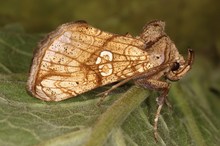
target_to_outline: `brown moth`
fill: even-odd
[[[27,90],[34,96],[42,100],[49,101],[59,101],[73,97],[93,89],[114,82],[121,81],[108,90],[101,94],[105,96],[114,89],[132,79],[133,79],[135,83],[145,88],[161,91],[161,95],[157,99],[158,107],[154,124],[155,137],[157,140],[157,125],[160,112],[162,107],[165,102],[167,103],[167,96],[169,89],[169,84],[166,79],[173,81],[179,80],[181,78],[190,70],[194,57],[194,53],[189,48],[188,53],[188,58],[186,61],[179,53],[175,45],[164,31],[165,23],[162,21],[153,21],[145,25],[140,36],[133,37],[129,34],[121,35],[105,32],[91,26],[84,21],[79,21],[77,22],[64,24],[59,27],[48,35],[39,45],[38,49],[36,51],[33,59],[29,77],[27,84]]]

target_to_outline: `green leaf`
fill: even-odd
[[[33,50],[36,48],[37,41],[43,35],[33,35],[27,34],[24,32],[22,27],[18,24],[13,24],[15,25],[8,25],[1,29],[0,30],[0,73],[18,73],[27,72],[29,68]]]
[[[41,35],[34,35],[26,34],[22,29],[17,26],[9,26],[0,30],[0,145],[15,146],[19,145],[23,146],[36,145],[62,145],[81,146],[85,145],[126,146],[140,146],[151,145],[149,146],[167,145],[171,146],[184,145],[200,146],[205,145],[216,146],[220,144],[219,136],[220,122],[220,105],[219,107],[220,99],[220,79],[219,75],[220,69],[215,67],[211,62],[206,60],[202,57],[198,56],[191,72],[185,78],[178,82],[172,84],[169,96],[170,101],[173,106],[171,110],[164,105],[159,121],[159,132],[160,136],[157,144],[154,139],[152,126],[157,106],[155,99],[158,95],[158,93],[134,86],[131,87],[126,85],[118,89],[105,99],[99,108],[97,105],[99,98],[95,95],[105,90],[110,86],[103,87],[64,101],[58,102],[48,102],[42,101],[28,95],[25,89],[27,77],[33,49],[41,37]]]

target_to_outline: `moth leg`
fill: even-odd
[[[114,85],[109,89],[101,93],[97,94],[97,96],[101,96],[100,99],[100,100],[97,105],[100,105],[104,100],[107,95],[112,91],[122,85],[126,83],[133,78],[127,78],[123,80]]]
[[[156,67],[155,68],[151,70],[146,73],[138,74],[136,76],[132,76],[125,79],[116,84],[110,88],[110,89],[96,95],[99,96],[104,96],[104,97],[108,95],[111,91],[122,85],[126,83],[132,79],[136,80],[134,81],[140,81],[140,83],[143,78],[145,83],[146,82],[146,78],[148,78],[152,77],[156,74],[157,74],[163,70],[164,70],[169,66],[165,65],[164,66]],[[145,87],[149,89],[151,87],[147,86],[149,87]],[[150,86],[153,86],[153,82],[152,85]],[[154,89],[157,87],[152,88]],[[149,80],[148,80],[149,82],[151,81]],[[142,86],[144,86],[143,84]]]
[[[145,87],[143,88],[158,90],[156,91],[160,91],[162,92],[160,96],[156,99],[158,106],[157,111],[155,115],[154,124],[154,136],[156,141],[158,141],[158,121],[160,114],[162,108],[165,102],[168,106],[171,106],[168,101],[167,98],[168,93],[169,91],[170,85],[166,82],[150,79],[139,79],[135,81],[138,85]]]

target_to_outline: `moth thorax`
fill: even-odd
[[[150,41],[152,42],[157,40],[157,39],[165,34],[164,31],[165,23],[162,21],[153,21],[149,23],[143,28],[143,31],[141,35],[141,38],[147,42],[151,42]]]
[[[150,59],[149,63],[153,64],[151,66],[155,67],[156,66],[161,65],[163,63],[165,59],[164,54],[160,53],[162,54],[158,53],[152,53],[149,57],[149,61]]]

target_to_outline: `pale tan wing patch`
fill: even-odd
[[[28,90],[37,97],[44,100],[51,101],[49,100],[58,101],[63,100],[103,85],[114,82],[132,75],[137,71],[144,71],[144,62],[147,62],[147,53],[140,48],[144,46],[144,42],[134,38],[122,36],[118,36],[113,34],[104,32],[98,29],[92,27],[85,23],[81,24],[74,24],[64,25],[55,32],[41,45],[39,50],[33,61],[32,67],[28,84]]]

